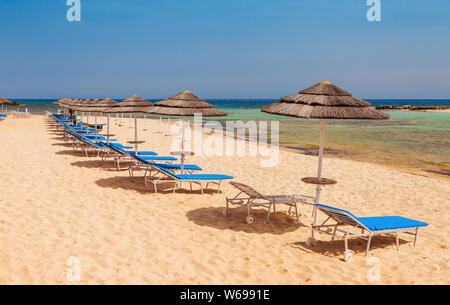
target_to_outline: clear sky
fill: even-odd
[[[15,98],[105,97],[122,98],[135,93],[147,98],[165,98],[187,88],[203,98],[276,98],[293,93],[326,79],[362,98],[450,98],[450,0],[381,0],[381,22],[368,22],[366,0],[97,0],[81,0],[81,22],[68,22],[66,0],[0,0],[0,96]]]

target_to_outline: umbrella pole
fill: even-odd
[[[109,144],[110,130],[110,113],[107,113],[107,144]]]
[[[319,181],[321,180],[322,176],[322,166],[323,162],[324,146],[324,141],[325,123],[325,119],[322,119],[321,123],[320,140],[319,156],[318,169],[317,177]],[[319,203],[320,201],[320,194],[322,189],[321,185],[316,185],[316,190],[315,205]],[[318,219],[318,215],[316,206],[314,206],[314,221],[313,223],[315,227],[317,224]]]
[[[168,131],[167,135],[171,136],[170,135],[170,116],[168,119]]]
[[[88,112],[87,115],[87,122],[86,129],[88,135],[89,133],[89,120],[90,112]]]
[[[184,154],[185,148],[184,144],[185,140],[185,123],[183,119],[182,124],[183,124],[182,129],[182,147],[181,164],[181,175],[185,174],[184,173]]]
[[[138,150],[137,137],[137,115],[138,114],[134,113],[135,130],[135,149],[136,155]],[[131,114],[130,115],[131,117]]]
[[[95,139],[97,139],[97,133],[98,129],[97,122],[97,112],[95,112]]]

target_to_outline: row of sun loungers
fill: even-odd
[[[204,189],[203,184],[206,183],[206,190],[211,183],[218,186],[217,191],[219,194],[222,181],[233,179],[233,176],[210,174],[193,174],[194,171],[201,171],[202,169],[195,165],[184,165],[183,168],[187,174],[176,174],[175,172],[181,169],[181,164],[171,164],[170,162],[178,161],[176,158],[167,156],[158,156],[157,153],[150,151],[130,151],[131,147],[124,146],[115,142],[118,140],[112,139],[108,139],[102,136],[95,130],[88,130],[81,126],[73,126],[71,121],[61,116],[56,115],[52,115],[56,122],[62,126],[66,141],[71,141],[74,150],[82,149],[87,157],[91,152],[105,159],[110,157],[114,158],[118,171],[122,170],[121,163],[127,163],[130,176],[134,176],[134,171],[141,170],[145,170],[144,180],[146,185],[152,184],[157,195],[158,191],[158,184],[173,184],[173,193],[184,183],[190,184],[192,191],[192,184],[196,184],[200,186],[200,190],[203,195]]]
[[[414,235],[414,246],[416,246],[419,228],[429,225],[426,223],[398,216],[364,217],[357,217],[348,211],[330,206],[314,203],[314,197],[302,195],[264,195],[244,184],[235,182],[229,183],[239,191],[237,195],[226,199],[226,207],[223,212],[223,216],[230,216],[230,205],[236,205],[245,207],[247,211],[246,221],[249,225],[255,221],[250,210],[255,207],[262,207],[267,209],[266,224],[269,220],[271,211],[276,211],[276,205],[281,204],[289,206],[289,214],[294,208],[296,218],[299,218],[297,203],[309,205],[315,208],[327,217],[320,225],[312,225],[312,236],[306,240],[306,246],[315,246],[317,242],[314,238],[314,233],[326,234],[331,236],[331,243],[336,239],[344,240],[344,259],[349,263],[353,258],[353,252],[349,250],[348,240],[358,238],[367,239],[366,255],[368,255],[373,235],[395,234],[397,249],[399,249],[399,233],[405,233]],[[177,174],[181,169],[181,164],[173,164],[177,159],[173,157],[158,156],[157,152],[149,151],[133,151],[131,147],[122,145],[114,139],[107,139],[102,136],[94,129],[87,129],[81,126],[73,126],[71,121],[60,115],[51,115],[63,132],[67,142],[71,141],[74,150],[82,150],[88,157],[90,153],[103,158],[101,159],[113,158],[118,171],[122,171],[121,164],[127,163],[130,176],[134,176],[134,171],[144,171],[144,181],[146,186],[152,185],[156,195],[158,191],[158,184],[173,184],[173,193],[184,183],[189,183],[191,191],[193,184],[199,185],[201,193],[205,193],[203,183],[206,183],[206,190],[210,184],[218,185],[217,190],[219,194],[222,181],[234,179],[227,175],[205,174],[196,174],[203,170],[196,165],[187,164],[183,166],[184,174]]]

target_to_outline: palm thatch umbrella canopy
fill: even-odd
[[[98,99],[91,100],[87,99],[87,100],[73,104],[72,109],[76,111],[80,111],[81,113],[86,112],[88,113],[87,119],[87,123],[86,127],[88,130],[89,118],[91,112],[95,113],[95,120],[94,124],[97,131],[97,114],[99,113],[103,113],[110,109],[113,106],[108,102],[110,101],[106,100],[101,101]],[[110,99],[114,104],[118,104],[115,102]]]
[[[55,102],[55,104],[67,105],[75,101],[77,101],[77,99],[66,98],[62,98]]]
[[[189,91],[185,90],[165,100],[157,102],[154,105],[147,113],[151,114],[175,116],[180,116],[184,117],[188,116],[201,115],[207,117],[214,117],[227,116],[227,113],[206,102]],[[185,131],[185,125],[183,122],[182,133],[182,148],[181,161],[181,175],[184,171],[184,153]]]
[[[206,117],[214,117],[227,116],[227,113],[218,109],[214,106],[206,102],[189,91],[185,90],[165,100],[154,103],[154,107],[147,113],[160,115],[181,116],[193,116],[196,114],[201,114]]]
[[[19,103],[14,101],[8,100],[5,98],[0,98],[0,105],[15,106],[19,105]]]
[[[110,98],[106,98],[106,99],[99,101],[101,100],[96,99],[90,102],[86,105],[82,107],[76,108],[80,111],[90,112],[94,112],[95,114],[95,124],[97,130],[97,113],[107,113],[107,143],[109,143],[110,132],[110,113],[108,113],[108,109],[109,110],[113,107],[114,107],[119,104],[118,103]]]
[[[67,108],[71,109],[76,110],[76,108],[81,107],[83,107],[91,103],[91,100],[89,99],[84,100],[80,99],[77,99],[70,101],[64,103],[69,107]]]
[[[93,102],[89,99],[84,100],[80,99],[76,99],[69,102],[66,102],[67,107],[72,110],[75,111],[79,111],[81,115],[81,123],[83,123],[83,112],[87,112],[87,116],[86,129],[88,130],[89,119],[90,115],[90,109],[88,110],[83,107],[89,107],[92,103]]]
[[[369,119],[374,120],[389,119],[389,115],[381,111],[372,108],[370,103],[354,97],[351,94],[327,81],[323,81],[296,94],[284,97],[278,102],[264,106],[260,109],[264,112],[273,114],[303,118],[311,118],[322,119],[320,138],[319,159],[317,179],[313,179],[312,183],[317,184],[315,203],[319,203],[320,199],[321,185],[326,182],[322,178],[322,168],[324,141],[325,119]],[[315,208],[314,217],[314,225],[317,225],[317,212]]]
[[[137,117],[137,113],[146,113],[149,109],[153,107],[153,104],[148,101],[147,100],[136,95],[134,95],[126,99],[107,110],[105,113],[134,113],[135,129],[135,141],[127,143],[133,143],[135,147],[135,151],[137,151],[139,142],[138,139]]]
[[[112,113],[144,113],[152,107],[153,107],[153,104],[145,99],[140,97],[136,95],[133,95],[133,96],[122,101],[116,104],[115,107],[112,108],[107,112]]]
[[[68,98],[62,98],[64,99],[59,99],[59,100],[53,103],[54,104],[59,106],[61,110],[62,109],[65,113],[66,108],[68,107],[66,103],[68,103],[72,101],[72,99]]]
[[[372,108],[370,103],[354,97],[349,93],[327,81],[323,81],[307,89],[301,91],[297,94],[292,95],[281,98],[279,102],[261,107],[263,112],[287,116],[291,116],[303,118],[338,119],[388,119],[390,115]]]
[[[0,104],[2,107],[2,111],[4,106],[17,106],[20,104],[14,101],[11,101],[4,98],[0,98]]]

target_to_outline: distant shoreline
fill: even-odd
[[[375,106],[375,109],[383,110],[410,111],[421,111],[442,112],[450,112],[450,105],[431,106],[419,105],[413,105],[415,106],[409,105],[398,106],[388,105],[377,105],[379,106]]]

